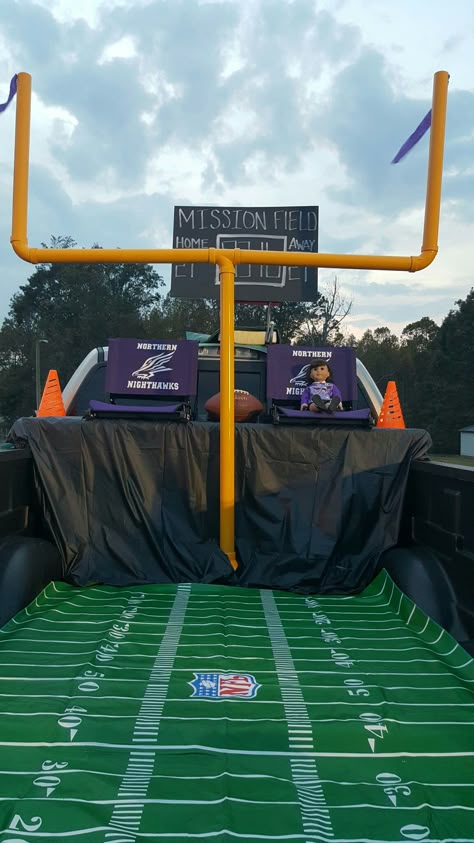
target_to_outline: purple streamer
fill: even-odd
[[[391,163],[396,164],[406,156],[409,151],[413,148],[429,129],[431,125],[431,109],[430,109],[413,133],[405,142],[399,150]]]
[[[12,78],[10,84],[10,88],[8,98],[5,102],[0,104],[0,113],[4,112],[12,100],[15,95],[17,91],[17,73]]]

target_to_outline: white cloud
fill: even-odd
[[[137,51],[134,39],[128,36],[123,36],[123,37],[105,46],[98,60],[98,65],[119,59],[127,59],[135,57],[137,55]]]
[[[103,17],[121,8],[125,8],[130,5],[130,0],[78,0],[38,0],[34,0],[35,3],[48,11],[62,24],[67,24],[75,20],[83,20],[93,27],[97,27]],[[145,4],[149,0],[132,0],[136,6]]]
[[[99,18],[101,4],[95,0],[80,0],[80,2],[75,2],[75,0],[35,0],[36,4],[50,12],[61,23],[65,24],[73,20],[84,20],[92,26],[97,25]]]
[[[7,10],[0,3],[0,80],[6,94],[11,73],[24,68],[33,74],[31,242],[49,239],[50,234],[72,234],[82,246],[98,240],[104,245],[141,246],[170,243],[173,204],[278,205],[320,205],[320,251],[417,255],[421,241],[427,145],[422,143],[397,169],[389,166],[390,159],[430,102],[433,72],[443,66],[451,72],[447,152],[440,234],[440,254],[432,266],[420,274],[337,272],[344,291],[355,299],[350,323],[356,333],[386,323],[395,331],[426,314],[440,322],[455,300],[466,296],[473,283],[474,241],[472,226],[474,138],[471,57],[474,46],[474,6],[467,0],[446,6],[427,0],[364,0],[252,0],[244,3],[222,0],[19,0]],[[33,270],[5,254],[8,248],[14,113],[14,105],[1,117],[0,242],[5,246],[0,264],[4,284],[0,298],[0,315],[6,312],[10,296]],[[321,284],[335,272],[320,271]]]
[[[213,124],[212,130],[214,141],[217,145],[222,145],[231,144],[243,140],[255,140],[260,137],[264,132],[264,128],[255,110],[248,108],[242,103],[234,102],[225,106],[222,112],[218,115]]]
[[[204,176],[211,154],[209,149],[196,149],[187,145],[162,146],[158,154],[149,160],[144,189],[148,195],[163,194],[170,196],[182,196],[181,204],[192,203],[196,201],[194,197],[202,195],[204,184]]]
[[[322,4],[342,23],[358,25],[364,44],[373,46],[382,53],[392,68],[392,81],[408,96],[416,97],[430,93],[433,73],[441,68],[451,73],[451,87],[474,91],[474,82],[471,70],[472,64],[472,36],[474,28],[474,5],[468,0],[457,0],[454,4],[430,0],[399,0],[395,3],[374,0],[322,0]]]

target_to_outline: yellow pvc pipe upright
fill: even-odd
[[[445,131],[449,74],[445,71],[439,71],[434,75],[433,86],[432,113],[429,152],[423,240],[422,245],[422,253],[427,251],[437,253],[442,183]]]
[[[31,76],[26,73],[19,73],[17,79],[17,100],[13,184],[12,227],[11,242],[27,243],[27,221],[28,199],[30,129],[31,111]]]
[[[220,547],[228,557],[233,568],[237,568],[235,549],[235,466],[234,383],[234,295],[235,267],[231,261],[217,254],[216,259],[219,268],[220,280]]]

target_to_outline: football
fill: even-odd
[[[234,410],[236,422],[245,422],[250,420],[264,409],[263,405],[257,398],[247,391],[236,389],[234,391]],[[211,420],[220,420],[220,392],[206,400],[205,408]]]

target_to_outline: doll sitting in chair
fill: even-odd
[[[308,371],[308,385],[301,395],[301,400],[300,409],[315,412],[327,412],[332,413],[343,409],[340,390],[332,381],[332,374],[328,364],[329,361],[320,359],[312,362]]]

